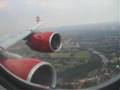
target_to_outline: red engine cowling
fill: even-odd
[[[51,87],[55,87],[56,83],[56,73],[54,68],[49,63],[41,61],[41,60],[29,58],[23,58],[19,59],[10,59],[2,60],[0,61],[0,65],[2,65],[9,74],[13,76],[19,80],[26,80],[32,83],[33,83],[45,86]]]
[[[51,52],[58,51],[61,47],[62,46],[61,41],[61,37],[58,33],[50,32],[39,32],[37,33],[33,33],[31,37],[30,36],[30,40],[28,40],[27,44],[29,44],[27,45],[31,47],[30,48],[37,51],[46,52]]]

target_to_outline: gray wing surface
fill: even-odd
[[[20,40],[24,39],[25,37],[31,34],[31,31],[26,31],[19,33],[15,33],[3,36],[0,36],[0,47],[6,49],[11,46],[13,45]]]
[[[7,34],[5,35],[1,35],[0,38],[0,48],[2,48],[6,49],[11,46],[13,45],[20,40],[21,40],[28,36],[29,35],[39,27],[40,23],[37,24],[28,30],[20,32],[12,33]]]

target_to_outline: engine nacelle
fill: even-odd
[[[30,40],[28,40],[27,44],[29,44],[27,45],[31,47],[30,48],[36,51],[47,52],[51,52],[58,51],[61,47],[62,46],[61,41],[61,37],[58,33],[50,32],[40,32],[36,33],[33,33],[30,38]]]
[[[23,58],[19,59],[10,59],[2,60],[1,59],[0,64],[5,67],[5,71],[6,71],[11,75],[19,80],[21,80],[21,79],[26,81],[40,85],[41,85],[49,87],[55,87],[56,85],[56,72],[54,68],[53,69],[52,65],[46,62],[41,61],[41,60],[29,58]]]

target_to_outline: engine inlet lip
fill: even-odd
[[[62,47],[62,40],[60,34],[56,32],[52,33],[52,35],[50,37],[49,42],[50,50],[54,52],[59,51]],[[51,44],[53,36],[56,35],[56,34],[60,36],[60,44],[58,48],[57,49],[53,49],[52,44]]]
[[[53,79],[50,86],[49,87],[55,88],[56,84],[56,71],[52,65],[46,62],[43,62],[36,64],[31,70],[28,75],[27,79],[26,80],[31,82],[33,76],[37,69],[39,69],[41,67],[46,65],[51,67],[52,73],[53,74],[52,79]],[[34,82],[33,81],[33,83],[34,83]]]

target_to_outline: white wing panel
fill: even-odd
[[[28,29],[28,30],[20,32],[14,33],[9,33],[4,35],[0,35],[0,48],[2,48],[6,49],[11,46],[13,45],[20,40],[24,39],[26,37],[32,33],[33,31],[34,33],[36,29],[37,30],[41,23],[42,22],[38,23],[34,26],[33,27]]]
[[[0,36],[0,47],[6,49],[14,44],[20,40],[24,39],[25,37],[31,34],[31,31],[29,30],[27,31],[17,33],[19,32],[11,34],[9,34],[4,36]]]

